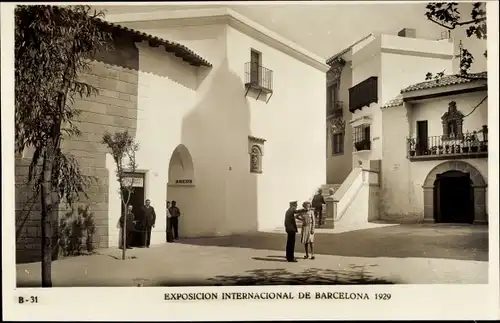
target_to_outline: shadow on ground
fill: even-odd
[[[259,269],[249,270],[237,275],[221,275],[202,281],[190,281],[171,283],[165,281],[155,284],[155,286],[244,286],[267,285],[346,285],[397,284],[400,282],[375,277],[363,269],[354,271],[346,270],[336,270],[311,268],[298,272],[292,272],[283,268],[277,269]]]
[[[488,231],[486,226],[448,226],[417,224],[413,225],[400,225],[354,231],[334,234],[316,232],[315,237],[315,254],[357,257],[384,257],[403,258],[410,257],[484,261],[488,261]],[[248,248],[267,250],[279,250],[284,252],[286,239],[285,234],[257,232],[249,234],[207,238],[180,239],[179,243],[195,245]],[[304,249],[297,240],[296,245],[296,252],[300,252]]]

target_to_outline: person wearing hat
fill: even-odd
[[[323,204],[325,204],[325,202],[324,198],[322,194],[322,188],[318,189],[317,194],[313,197],[312,202],[312,207],[314,211],[314,215],[317,221],[316,220],[318,227],[319,227],[324,224],[323,213]]]
[[[288,262],[297,262],[294,255],[295,247],[295,242],[296,234],[298,231],[295,219],[297,210],[297,201],[292,201],[289,203],[289,207],[285,214],[285,219],[284,223],[285,227],[285,230],[287,234],[286,253],[286,258]]]

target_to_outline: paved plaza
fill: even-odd
[[[488,283],[488,232],[486,226],[396,225],[341,233],[318,232],[315,239],[317,256],[315,260],[302,259],[302,246],[297,242],[296,254],[299,261],[295,263],[287,263],[284,258],[285,236],[281,233],[265,232],[225,237],[186,239],[175,243],[152,246],[148,249],[137,249],[127,250],[127,260],[120,260],[121,250],[114,248],[99,250],[97,254],[63,259],[53,263],[53,286],[175,286],[198,285],[255,285],[278,284],[381,284]],[[31,287],[40,286],[40,263],[17,264],[18,287]]]

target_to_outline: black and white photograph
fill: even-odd
[[[303,1],[205,2],[109,3],[2,3],[2,270],[4,295],[11,295],[10,319],[44,310],[39,319],[63,316],[49,312],[63,303],[72,308],[85,299],[91,302],[64,320],[103,319],[127,319],[125,310],[88,311],[94,305],[104,308],[109,300],[126,307],[155,302],[157,315],[146,319],[172,319],[207,320],[195,307],[213,308],[213,319],[351,319],[370,318],[499,319],[498,100],[498,2]],[[405,316],[392,309],[409,308]],[[258,309],[266,304],[268,315]]]

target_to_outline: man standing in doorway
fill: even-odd
[[[285,230],[287,234],[286,253],[286,258],[288,262],[297,262],[294,256],[296,234],[298,231],[295,219],[296,211],[297,213],[297,201],[290,202],[288,210],[286,211],[284,224],[285,226]]]
[[[319,227],[324,224],[323,221],[323,204],[325,204],[325,202],[324,198],[322,194],[322,188],[318,189],[317,193],[313,198],[312,202],[312,206],[314,210],[314,214]]]
[[[132,249],[131,245],[134,234],[135,228],[134,218],[133,207],[132,205],[128,205],[127,210],[121,216],[119,220],[120,227],[119,248],[121,249],[125,248],[128,249]],[[125,235],[123,235],[123,231],[125,228]],[[125,241],[122,239],[125,238]]]
[[[174,239],[177,240],[179,239],[178,220],[181,214],[179,209],[176,205],[176,201],[172,201],[171,203],[171,207],[168,209],[171,216],[170,220],[171,226],[173,230]]]
[[[142,215],[144,234],[144,239],[145,247],[149,248],[150,247],[151,235],[152,227],[154,227],[155,226],[156,216],[154,208],[151,205],[150,199],[146,199],[145,204],[142,208]]]
[[[171,206],[171,205],[170,201],[167,201],[166,204],[166,225],[167,223],[166,230],[166,241],[169,243],[173,242],[173,236],[171,222],[171,215],[169,210]]]

